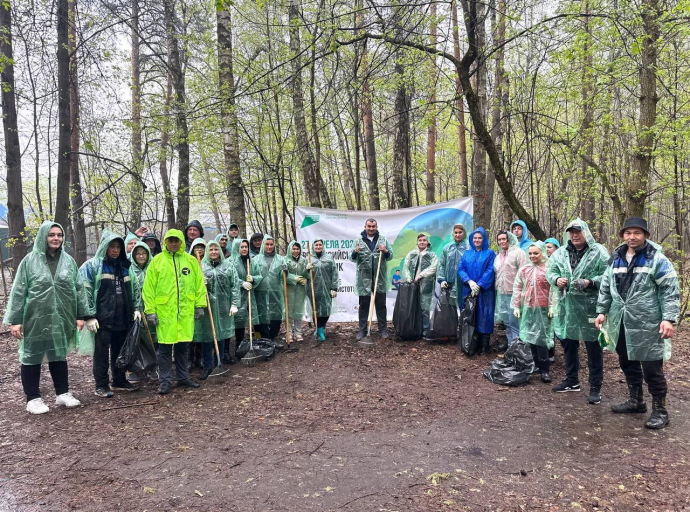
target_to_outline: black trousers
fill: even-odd
[[[597,341],[584,341],[588,357],[589,379],[589,385],[595,387],[601,387],[603,380],[603,352],[601,347]],[[564,350],[564,359],[566,370],[566,381],[570,384],[579,384],[579,340],[564,339],[560,341]]]
[[[647,382],[649,393],[653,396],[666,396],[667,392],[667,383],[663,371],[663,360],[649,361],[628,360],[625,330],[621,323],[619,338],[616,347],[616,351],[619,357],[619,364],[626,377],[626,381],[629,386],[642,386],[643,380]]]
[[[317,328],[324,328],[328,322],[329,316],[326,316],[322,317],[317,317]]]
[[[25,365],[21,364],[21,379],[24,392],[27,398],[27,402],[41,397],[39,388],[41,371],[41,364],[33,365]],[[68,367],[66,361],[57,361],[48,363],[49,370],[52,378],[56,394],[59,395],[68,392]]]
[[[116,361],[127,335],[128,331],[112,331],[105,329],[101,329],[96,333],[93,360],[93,371],[96,388],[109,388],[109,383],[108,368],[110,367],[112,374],[112,382],[114,386],[121,385],[126,383],[126,374],[124,370],[119,369],[116,365]]]
[[[549,358],[549,350],[547,347],[539,345],[529,344],[533,359],[537,368],[543,373],[548,372],[550,367]]]
[[[374,304],[379,331],[386,330],[387,323],[386,318],[387,318],[386,295],[385,293],[376,293]],[[359,296],[359,330],[366,330],[368,325],[368,319],[371,302],[371,298],[370,294],[365,296]]]
[[[280,331],[280,327],[282,323],[282,320],[270,320],[270,324],[260,324],[259,329],[261,333],[262,338],[272,339],[276,338]]]

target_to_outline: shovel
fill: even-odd
[[[360,340],[359,341],[360,344],[368,346],[374,345],[374,342],[371,338],[371,327],[373,318],[373,314],[375,305],[375,300],[380,271],[382,256],[381,252],[379,250],[379,255],[376,274],[374,287],[372,293],[369,315],[368,316],[368,324],[367,335]]]
[[[287,346],[284,350],[284,352],[296,352],[300,349],[291,347],[292,340],[290,334],[290,326],[289,311],[287,293],[287,276],[288,270],[287,265],[283,265],[283,277],[284,299],[285,314],[286,332],[286,340]]]
[[[230,368],[225,368],[222,363],[219,353],[218,342],[214,322],[208,290],[204,284],[207,303],[207,308],[211,325],[212,332],[215,351],[217,360],[217,364],[209,375],[211,377],[222,375],[228,372]],[[201,260],[197,254],[196,256],[198,261],[201,269]]]
[[[313,338],[314,340],[318,340],[317,325],[317,320],[315,300],[314,281],[313,275],[313,271],[310,267],[310,281],[311,287],[312,305],[313,315],[312,319],[314,329]],[[307,242],[307,247],[308,259],[311,268],[312,263],[310,248],[309,242]]]

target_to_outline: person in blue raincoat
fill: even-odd
[[[528,236],[528,230],[526,224],[521,220],[515,220],[510,225],[510,231],[515,235],[519,242],[521,249],[527,253],[529,247],[533,242]]]
[[[490,335],[493,331],[494,325],[495,301],[495,290],[494,286],[495,276],[494,266],[495,254],[489,247],[489,242],[483,226],[470,233],[471,249],[464,252],[458,268],[458,276],[463,285],[460,308],[464,308],[464,301],[470,295],[478,297],[476,325],[476,330],[480,336],[480,343],[477,354],[483,351],[488,353],[489,349]]]

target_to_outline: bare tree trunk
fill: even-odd
[[[393,203],[390,208],[404,208],[410,206],[410,191],[406,185],[406,179],[411,163],[410,147],[409,98],[404,81],[404,67],[399,60],[395,66],[395,72],[398,78],[399,82],[395,100],[395,135],[393,153],[392,173],[393,173]]]
[[[68,17],[69,13],[68,0],[57,0],[57,60],[58,114],[59,129],[58,150],[57,181],[55,212],[55,221],[63,226],[67,231],[69,222],[70,197],[71,125],[70,96],[70,70]]]
[[[172,79],[171,74],[168,70],[163,112],[163,128],[161,134],[161,139],[159,157],[159,167],[165,200],[165,205],[167,221],[167,229],[173,229],[176,225],[175,213],[173,197],[171,189],[167,164],[167,153],[170,136],[170,128],[171,124],[169,119],[170,107],[172,100]]]
[[[458,130],[458,148],[459,164],[461,187],[461,195],[465,198],[469,193],[469,187],[467,167],[467,157],[466,138],[465,134],[466,130],[463,99],[463,89],[459,74],[456,72],[456,106],[459,125]],[[457,9],[457,1],[453,0],[451,5],[454,45],[454,56],[458,62],[461,60],[459,38],[458,18]]]
[[[436,146],[437,135],[436,114],[436,90],[435,83],[437,74],[436,69],[436,58],[433,54],[430,69],[431,67],[432,87],[429,102],[429,124],[427,136],[427,169],[426,200],[427,204],[435,203]],[[430,16],[431,20],[430,33],[430,47],[435,48],[437,36],[436,3],[432,2],[430,6]]]
[[[593,161],[593,141],[591,133],[594,115],[594,84],[592,70],[591,28],[589,0],[585,0],[582,4],[586,36],[583,46],[582,94],[583,108],[583,118],[581,131],[584,142],[583,148],[586,158],[581,160],[581,180],[585,184],[582,213],[583,219],[590,223],[595,219],[595,198],[594,193],[596,189],[589,168],[587,161]]]
[[[202,163],[202,168],[204,184],[207,192],[215,222],[217,231],[222,233],[222,227],[220,213],[217,201],[215,195],[214,184],[210,173],[209,166],[206,156],[202,153],[201,157]]]
[[[474,219],[475,225],[490,227],[491,211],[486,208],[489,201],[486,188],[488,180],[487,172],[486,149],[482,144],[477,131],[473,130],[472,180],[472,194],[479,203],[474,209]],[[486,13],[486,6],[484,2],[477,2],[476,23],[476,40],[478,56],[475,61],[476,93],[479,112],[482,117],[482,121],[485,122],[487,109],[487,76],[486,61],[484,56],[486,44],[486,31],[485,27]]]
[[[140,59],[139,16],[139,0],[131,0],[131,73],[132,77],[131,104],[131,116],[132,134],[131,141],[132,163],[132,172],[141,179],[143,172],[142,149],[141,104]],[[136,179],[131,190],[130,225],[135,229],[140,225],[141,221],[144,187]]]
[[[7,168],[7,191],[9,236],[12,243],[10,250],[10,254],[12,258],[12,267],[16,270],[20,262],[27,253],[22,187],[21,164],[21,151],[18,134],[18,124],[15,95],[14,67],[12,37],[12,15],[10,3],[3,2],[0,6],[0,31],[2,35],[0,39],[0,56],[4,65],[0,67],[0,73],[4,138],[5,156],[5,161]]]
[[[507,0],[498,0],[498,9],[492,9],[492,26],[494,45],[499,47],[495,60],[494,79],[494,87],[491,136],[499,152],[501,160],[504,165],[503,140],[504,124],[502,120],[502,107],[504,100],[506,81],[504,62],[505,62],[505,53],[504,49],[506,26],[506,19],[505,14],[507,7]],[[495,188],[495,175],[491,164],[490,170],[487,174],[487,181],[485,189],[486,199],[486,210],[489,214],[489,224],[493,210],[493,200]],[[501,212],[498,219],[502,220],[503,216]],[[505,203],[501,203],[502,212]]]

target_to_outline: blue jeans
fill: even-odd
[[[422,311],[423,331],[423,335],[427,335],[426,334],[430,326],[430,311]]]
[[[515,338],[519,337],[519,319],[516,318],[513,313],[513,309],[511,306],[512,294],[499,294],[499,307],[500,315],[499,315],[505,326],[507,339],[509,347],[514,343]]]
[[[212,369],[217,363],[217,359],[215,353],[215,347],[213,342],[207,343],[201,343],[204,367],[204,369]],[[224,343],[219,343],[218,347],[221,360],[222,360],[224,353]]]

